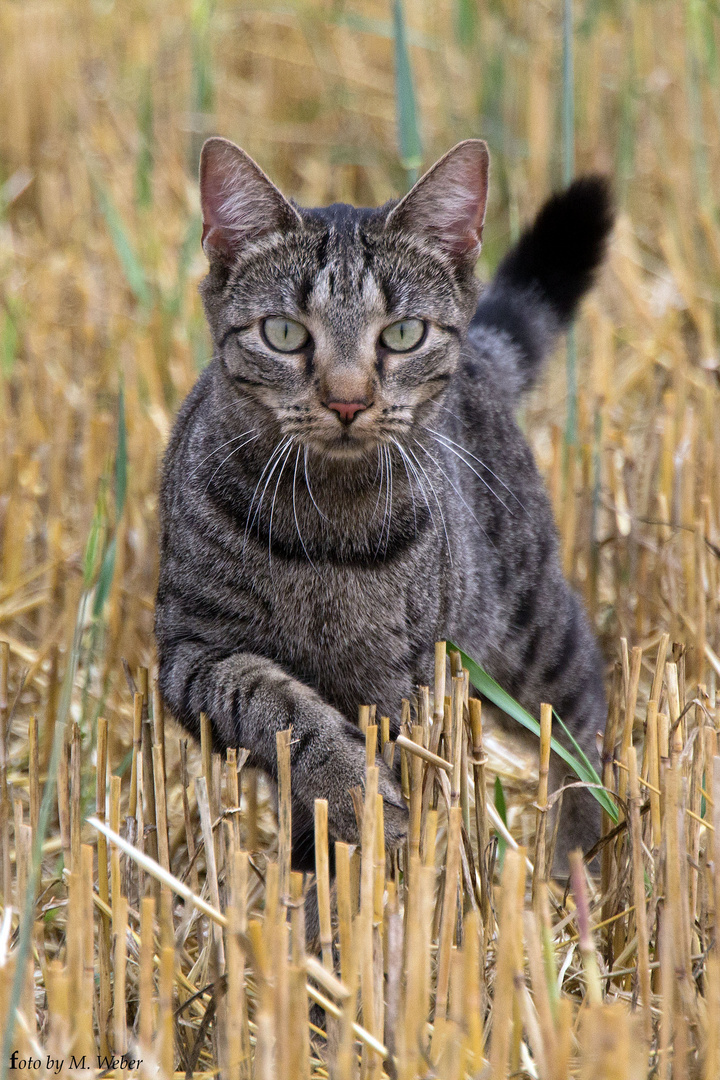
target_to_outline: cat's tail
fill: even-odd
[[[602,176],[586,176],[577,180],[566,189],[549,198],[530,225],[502,261],[494,278],[480,299],[470,327],[471,341],[484,352],[491,352],[503,368],[512,367],[505,373],[520,391],[531,387],[554,340],[570,323],[583,296],[590,287],[604,255],[607,239],[614,222],[613,202],[609,182]]]

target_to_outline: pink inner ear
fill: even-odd
[[[474,155],[469,156],[459,161],[438,208],[438,227],[447,237],[452,247],[459,254],[472,251],[480,245],[484,220],[487,194],[487,160]]]
[[[460,258],[479,253],[486,204],[488,183],[488,155],[485,143],[479,140],[468,140],[451,150],[422,177],[411,191],[392,212],[388,221],[417,232],[428,233],[452,254]]]
[[[297,214],[277,189],[250,157],[233,144],[222,139],[214,138],[206,142],[201,156],[200,189],[203,218],[202,244],[206,254],[228,259],[236,256],[243,242],[254,240],[270,232],[286,227],[297,219]]]

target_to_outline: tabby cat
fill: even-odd
[[[375,703],[397,733],[401,703],[433,669],[434,642],[448,637],[462,646],[535,716],[542,701],[551,701],[591,758],[606,712],[601,658],[586,616],[562,575],[551,508],[514,412],[560,332],[568,325],[600,262],[612,221],[609,192],[602,178],[585,177],[548,201],[482,293],[473,269],[480,249],[488,182],[486,143],[469,139],[450,150],[402,199],[371,210],[342,204],[304,209],[287,200],[248,155],[228,141],[212,137],[203,148],[200,173],[204,250],[211,264],[201,290],[215,355],[180,411],[165,459],[161,496],[162,538],[156,625],[162,695],[176,717],[197,734],[201,711],[210,717],[216,748],[246,747],[250,764],[276,774],[276,732],[292,726],[293,865],[313,868],[312,825],[315,798],[328,799],[331,836],[350,842],[358,840],[350,789],[363,782],[366,749],[355,721],[359,703]],[[558,852],[597,839],[596,805],[586,791],[567,794]],[[378,758],[387,845],[396,847],[405,837],[407,812],[395,774]]]

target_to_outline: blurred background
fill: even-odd
[[[720,172],[720,5],[714,0],[391,0],[140,1],[4,0],[0,14],[0,637],[10,643],[10,683],[25,717],[40,702],[50,712],[84,589],[75,711],[87,733],[99,711],[118,719],[133,712],[120,661],[152,668],[158,468],[175,412],[211,353],[196,287],[207,267],[201,250],[196,170],[201,141],[215,132],[242,144],[287,194],[308,205],[340,200],[373,205],[404,192],[417,174],[462,137],[482,136],[491,147],[491,194],[479,273],[485,279],[543,199],[573,172],[599,171],[611,175],[620,212],[608,262],[567,346],[563,346],[521,417],[553,496],[567,570],[591,612],[610,661],[622,636],[651,652],[663,630],[687,644],[686,670],[713,694],[717,675],[720,453],[718,176]]]

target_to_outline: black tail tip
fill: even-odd
[[[614,202],[609,179],[600,175],[587,175],[575,180],[568,188],[551,196],[540,210],[531,226],[526,230],[499,268],[499,275],[517,286],[538,289],[551,305],[563,325],[570,321],[582,297],[592,284],[595,273],[603,259],[609,235],[614,223]]]

